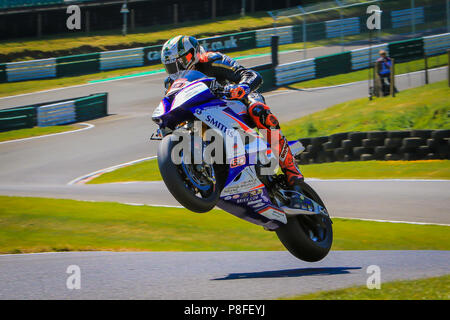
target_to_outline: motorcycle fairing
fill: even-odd
[[[271,201],[265,186],[258,177],[255,170],[254,162],[257,156],[257,150],[269,153],[269,157],[271,156],[270,149],[267,148],[267,142],[245,123],[240,116],[227,106],[223,107],[199,106],[192,109],[195,116],[213,129],[220,132],[226,139],[241,139],[241,133],[238,129],[242,130],[254,137],[252,141],[238,150],[238,154],[230,154],[227,149],[227,162],[230,165],[228,177],[218,203],[219,207],[248,221],[271,228],[275,228],[282,224],[287,223],[287,218],[283,211],[274,204]],[[233,163],[233,159],[243,158],[246,160],[239,163]],[[230,144],[226,144],[228,149]]]
[[[237,154],[234,152],[229,154],[227,149],[227,163],[229,163],[229,174],[217,206],[245,220],[274,230],[287,222],[287,216],[283,209],[272,203],[265,186],[259,179],[255,171],[254,160],[258,153],[251,150],[265,151],[269,157],[273,157],[265,140],[255,131],[247,125],[248,122],[243,118],[247,115],[245,106],[241,103],[236,101],[226,101],[216,98],[204,83],[211,80],[206,78],[185,83],[165,97],[153,115],[154,119],[159,119],[160,128],[169,124],[175,125],[195,117],[227,138],[231,138],[235,141],[240,141],[241,130],[249,134],[252,141],[242,147]],[[302,146],[295,142],[288,143],[295,149],[302,151]]]

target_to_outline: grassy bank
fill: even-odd
[[[239,15],[233,15],[211,19],[206,19],[176,24],[156,25],[145,27],[139,27],[129,31],[128,35],[122,36],[121,28],[104,31],[91,31],[88,35],[84,32],[71,32],[43,37],[39,39],[33,38],[26,38],[3,41],[0,51],[0,62],[18,61],[103,51],[113,50],[162,44],[168,39],[178,34],[192,35],[201,38],[245,31],[273,27],[273,19],[264,11],[249,13],[243,17]],[[316,13],[308,17],[308,24],[329,20],[339,19],[339,13],[335,9],[327,12]],[[346,8],[343,12],[345,16],[366,16],[365,6]],[[379,34],[383,36],[389,34],[405,34],[410,32],[410,26],[392,30],[386,28]],[[291,18],[277,20],[277,26],[302,24],[302,18]],[[417,25],[417,30],[428,30],[442,26],[445,21],[435,21],[435,22]],[[398,8],[398,3],[392,1],[383,4],[383,9],[387,11]],[[367,39],[368,34],[345,36],[346,41]],[[433,4],[432,0],[416,0],[416,6]],[[333,39],[337,44],[341,39]],[[300,48],[304,44],[299,44]]]
[[[158,71],[163,70],[163,65],[159,65],[120,69],[79,76],[65,77],[54,79],[33,80],[0,84],[0,97],[65,87],[84,84],[94,81],[99,81],[119,77],[146,75]],[[296,83],[281,88],[289,88],[300,89],[321,87],[367,80],[368,76],[368,70],[361,70],[354,72]],[[236,52],[228,53],[229,56],[238,60],[246,57],[270,54],[270,47],[262,47]],[[423,59],[404,63],[398,64],[396,74],[402,74],[421,70],[425,69]],[[429,68],[434,68],[448,64],[446,55],[437,56],[429,58]],[[330,45],[336,45],[340,43],[335,39],[328,39],[319,41],[307,43],[307,48]],[[303,49],[303,44],[296,43],[279,46],[280,52],[284,51],[299,50]],[[241,63],[245,66],[245,61]]]
[[[335,179],[343,179],[347,178],[360,179],[387,179],[391,178],[402,179],[450,179],[450,160],[425,160],[421,161],[375,161],[353,162],[338,162],[318,164],[310,164],[300,166],[302,173],[308,178]],[[162,180],[158,168],[157,159],[146,161],[109,172],[102,175],[88,182],[92,184],[137,181],[155,181]]]
[[[68,200],[0,196],[0,253],[95,250],[130,251],[210,251],[233,250],[285,250],[274,233],[265,231],[260,227],[248,223],[220,210],[214,210],[206,214],[195,214],[184,209],[160,207],[136,206],[103,202],[88,202]],[[334,250],[397,250],[424,249],[449,250],[448,232],[449,228],[445,226],[373,222],[343,219],[334,219]]]
[[[421,160],[417,161],[375,161],[353,162],[337,162],[320,164],[300,165],[303,174],[308,178],[335,179],[389,179],[393,178],[398,179],[450,179],[450,160]]]
[[[219,34],[233,33],[238,32],[273,26],[273,20],[264,11],[243,17],[237,15],[222,17],[214,20],[208,19],[174,25],[160,25],[144,28],[139,28],[131,32],[126,36],[122,36],[120,30],[114,30],[99,32],[94,32],[89,35],[82,33],[69,34],[50,36],[39,39],[24,39],[9,41],[4,41],[0,49],[0,57],[1,61],[16,61],[95,52],[154,45],[163,43],[168,39],[178,34],[185,34],[200,37],[213,36]],[[293,22],[288,19],[282,23],[288,24]]]
[[[75,125],[59,125],[61,126],[39,127],[21,129],[3,132],[0,132],[0,142],[5,141],[20,139],[39,136],[50,134],[59,133],[74,130],[81,129],[83,126]]]
[[[407,280],[382,283],[380,290],[370,290],[365,286],[361,286],[337,290],[327,291],[323,291],[304,295],[287,298],[289,300],[450,300],[450,274],[444,276],[424,279],[414,280]]]
[[[296,139],[300,137],[310,137],[328,135],[340,132],[384,130],[438,129],[450,128],[450,119],[448,115],[450,108],[448,104],[450,90],[446,80],[428,85],[400,92],[395,98],[387,97],[376,99],[370,101],[366,98],[352,100],[283,124],[282,128],[287,137],[291,139]]]
[[[123,36],[120,29],[113,30],[92,32],[88,35],[84,33],[71,33],[45,36],[40,39],[34,38],[4,41],[0,49],[0,62],[6,62],[45,58],[67,55],[113,50],[162,44],[168,39],[178,34],[190,35],[200,38],[273,27],[273,19],[264,11],[247,14],[243,18],[239,15],[233,15],[211,19],[206,19],[176,24],[159,25],[138,28],[129,31],[127,35]],[[339,18],[337,11],[331,11],[313,15],[309,19],[309,23]],[[302,20],[294,17],[278,21],[277,26],[301,24]],[[364,10],[356,8],[346,9],[346,14],[365,14]]]
[[[326,291],[286,298],[290,300],[450,300],[450,274],[445,276],[414,280],[407,280],[382,283],[380,290],[369,290],[366,286],[362,286],[330,291]]]

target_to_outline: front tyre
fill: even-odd
[[[299,259],[309,262],[316,262],[322,260],[328,253],[332,245],[333,238],[332,223],[330,217],[323,215],[297,215],[288,218],[288,223],[276,229],[276,233],[279,239],[290,253]],[[325,206],[316,192],[307,184],[303,182],[302,187],[303,193],[309,198],[313,200],[325,208]]]
[[[159,170],[164,181],[169,191],[182,206],[194,212],[201,213],[207,212],[214,208],[219,199],[221,191],[217,183],[214,183],[214,171],[212,166],[208,172],[203,165],[186,164],[183,162],[179,165],[174,164],[171,157],[172,151],[174,147],[178,142],[172,140],[171,135],[164,137],[159,146],[157,154]]]

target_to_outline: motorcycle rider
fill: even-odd
[[[285,137],[281,132],[279,122],[265,103],[265,99],[260,93],[256,91],[262,83],[262,78],[256,71],[245,68],[229,57],[219,52],[206,52],[196,39],[192,37],[179,35],[168,40],[163,46],[161,53],[161,60],[168,75],[164,83],[167,91],[173,82],[174,75],[178,72],[184,70],[197,70],[210,77],[214,77],[220,84],[224,85],[227,96],[231,99],[236,99],[240,100],[246,104],[248,113],[258,129],[263,129],[267,130],[267,141],[272,147],[272,130],[276,130],[273,136],[278,140],[279,152],[279,164],[285,175],[287,184],[294,190],[301,192],[300,184],[305,179],[295,164],[295,160]],[[296,194],[291,197],[290,208],[300,208],[300,196]]]

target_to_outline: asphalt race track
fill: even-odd
[[[0,256],[0,299],[102,299],[264,299],[365,284],[367,266],[374,264],[381,266],[383,281],[420,278],[449,273],[449,253],[436,251],[348,251],[333,252],[321,262],[312,264],[301,262],[285,252],[110,253],[106,252],[58,253]],[[67,88],[0,99],[0,109],[15,106],[87,95],[98,92],[108,92],[110,116],[88,122],[96,127],[83,131],[28,140],[0,144],[0,195],[32,196],[157,205],[179,205],[168,192],[160,192],[164,186],[161,182],[99,185],[66,185],[73,179],[110,166],[155,155],[157,142],[150,142],[149,137],[156,127],[151,121],[150,115],[161,98],[163,75],[153,75]],[[332,216],[444,224],[450,224],[450,199],[448,195],[450,181],[399,181],[311,180],[312,184],[323,198]],[[354,84],[319,90],[289,90],[266,93],[267,103],[282,122],[320,110],[340,102],[367,96],[368,82],[359,82]],[[67,265],[79,265],[82,271],[82,290],[68,290],[65,286]],[[424,84],[423,72],[396,77],[399,91]],[[446,79],[446,69],[430,71],[430,82]],[[247,60],[248,65],[257,64],[252,60]]]
[[[284,251],[268,252],[83,252],[6,255],[0,256],[0,299],[190,299],[273,299],[318,291],[365,285],[368,278],[367,268],[372,265],[379,266],[381,273],[381,290],[384,282],[396,280],[423,278],[442,275],[449,273],[450,251],[333,251],[323,261],[312,264],[300,261]],[[80,289],[69,290],[65,285],[69,275],[65,272],[71,264],[80,267]]]

